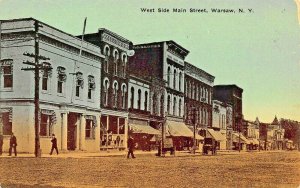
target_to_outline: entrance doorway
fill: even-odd
[[[79,116],[79,114],[75,113],[69,113],[68,115],[68,119],[67,136],[67,149],[70,150],[74,150],[76,149],[77,129],[77,124]]]

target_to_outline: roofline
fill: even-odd
[[[151,45],[157,44],[161,44],[165,42],[168,43],[173,43],[180,48],[186,53],[188,54],[186,55],[188,55],[190,51],[186,49],[174,41],[172,40],[168,40],[166,41],[152,42],[148,43],[144,43],[133,45],[136,46]]]
[[[105,28],[99,28],[98,31],[99,32],[103,31],[108,33],[114,36],[115,37],[116,37],[124,42],[131,43],[133,42],[121,36],[116,33]]]
[[[194,65],[186,61],[183,63],[187,64],[186,63],[191,66],[202,71],[202,72],[211,77],[214,79],[215,79],[215,76],[212,75],[202,69],[201,69]]]
[[[228,85],[214,85],[214,87],[235,87],[241,90],[242,91],[244,90],[235,84],[230,84]]]

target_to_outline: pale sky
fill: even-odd
[[[0,19],[10,19],[32,17],[73,35],[78,35],[82,33],[83,21],[87,16],[87,24],[86,33],[97,32],[98,28],[107,28],[130,40],[135,44],[169,40],[173,40],[191,52],[185,60],[215,76],[215,84],[235,84],[244,89],[243,98],[243,112],[245,119],[254,121],[256,117],[265,122],[271,122],[276,114],[278,118],[286,118],[300,121],[300,26],[297,19],[297,9],[295,1],[291,0],[183,0],[104,0],[100,1],[92,0],[0,0]],[[223,8],[234,9],[236,13],[212,13],[210,8]],[[190,13],[189,8],[207,9],[209,13]],[[156,13],[142,13],[140,8],[156,8]],[[187,13],[173,13],[172,8],[186,8]],[[157,8],[169,8],[171,13],[158,13]],[[252,8],[254,13],[237,13],[239,8],[246,12]]]

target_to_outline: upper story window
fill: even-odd
[[[113,54],[114,60],[115,61],[117,61],[119,58],[119,53],[117,49],[115,49]]]
[[[175,97],[174,96],[173,103],[173,115],[176,115],[176,108],[177,102]]]
[[[58,67],[57,70],[57,75],[58,73],[57,78],[58,79],[57,86],[57,93],[63,93],[64,91],[64,84],[66,81],[67,77],[66,72],[64,67]]]
[[[81,72],[77,72],[76,75],[76,89],[75,93],[76,97],[80,97],[81,91],[82,88],[83,90],[84,84],[83,74]]]
[[[130,104],[131,108],[134,108],[134,89],[135,88],[131,87],[131,95]]]
[[[171,69],[172,68],[168,67],[167,74],[167,83],[169,87],[170,85],[170,79]]]
[[[173,88],[176,89],[176,68],[174,71],[174,77],[173,75],[174,80],[173,81]]]
[[[107,44],[104,48],[104,54],[105,56],[109,56],[110,54],[110,49],[108,45]]]
[[[125,109],[126,105],[126,87],[125,83],[122,87],[122,108]]]
[[[182,77],[182,73],[180,71],[179,76],[179,91],[182,91],[182,87],[181,89],[182,85],[181,87]]]
[[[138,106],[139,111],[141,108],[141,91],[139,88],[138,93],[138,102],[137,100]]]
[[[145,99],[144,106],[144,110],[147,111],[148,105],[148,93],[149,92],[145,91]]]
[[[178,116],[181,116],[181,112],[182,108],[181,105],[182,107],[182,102],[180,98],[179,100],[179,107]]]
[[[104,106],[107,106],[108,104],[108,95],[109,81],[110,80],[106,79],[104,81],[103,96],[103,102]]]
[[[48,85],[49,79],[49,71],[45,70],[43,71],[42,82],[42,90],[46,90],[44,91],[48,90],[48,87],[49,83]]]
[[[94,76],[90,75],[88,77],[88,99],[92,99],[93,97],[93,91],[94,91],[96,86],[95,81],[95,80]]]
[[[160,99],[160,116],[163,116],[164,114],[164,95],[162,95]]]
[[[116,61],[114,64],[114,75],[117,76],[118,70],[118,65]]]
[[[113,105],[115,107],[117,107],[118,102],[117,98],[118,100],[118,82],[115,81],[113,87],[113,102],[114,100]]]
[[[13,60],[11,59],[4,59],[3,61],[2,59],[0,66],[1,64],[1,68],[0,70],[3,74],[3,81],[1,85],[3,85],[3,88],[12,88],[13,86]]]
[[[169,115],[170,113],[170,105],[171,101],[170,96],[168,96],[167,101],[167,111]]]
[[[106,58],[103,63],[103,68],[104,72],[106,72],[107,74],[108,70],[108,60]]]

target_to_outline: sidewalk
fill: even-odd
[[[106,151],[92,152],[78,151],[74,151],[60,152],[57,156],[55,152],[51,155],[48,153],[42,153],[42,158],[84,158],[105,157],[119,157],[124,156],[124,159],[125,158],[127,154],[127,150],[121,151],[115,151],[111,150],[113,151]],[[176,151],[176,152],[175,156],[169,154],[171,153],[167,152],[165,156],[168,157],[173,157],[194,156],[203,156],[201,155],[203,154],[198,151],[197,150],[195,154],[193,154],[188,151]],[[142,155],[147,156],[152,156],[154,157],[157,152],[156,150],[150,151],[140,151],[138,150],[134,152],[135,155],[140,156]],[[247,153],[249,152],[241,151],[240,153],[237,151],[228,150],[224,150],[222,151],[217,151],[217,155],[227,155],[238,154]],[[28,158],[35,157],[33,153],[18,153],[17,158]],[[3,153],[0,157],[1,158],[16,158],[13,153],[13,155],[8,157],[8,153]],[[212,155],[208,155],[206,156],[210,156]]]

